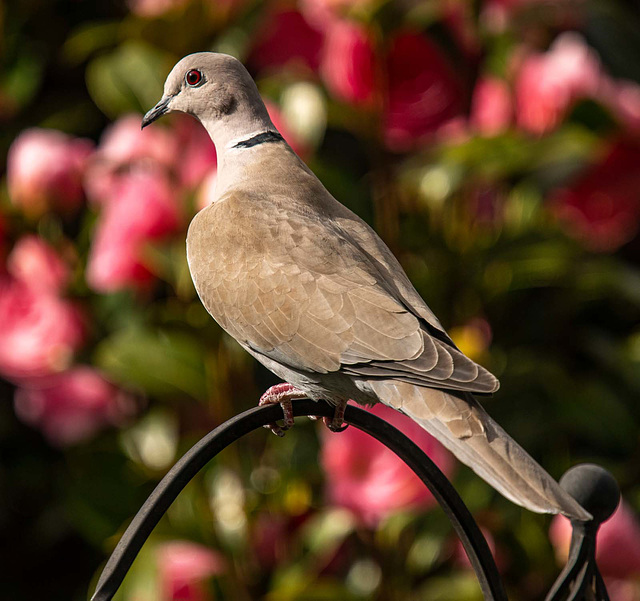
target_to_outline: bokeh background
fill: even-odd
[[[16,0],[0,4],[0,154],[3,165],[0,203],[0,598],[78,600],[89,597],[100,567],[146,496],[180,454],[216,425],[252,405],[275,379],[225,336],[200,306],[187,271],[184,242],[188,220],[209,201],[216,176],[215,150],[201,128],[189,117],[171,117],[140,132],[140,116],[159,99],[165,77],[177,59],[193,51],[218,50],[240,57],[255,77],[277,126],[334,195],[373,225],[400,259],[415,284],[461,349],[501,377],[502,389],[484,405],[556,478],[575,462],[594,461],[610,469],[621,484],[625,503],[601,534],[600,564],[614,600],[640,600],[640,236],[640,21],[634,0],[312,0],[256,2],[252,0]],[[337,436],[302,418],[283,440],[258,431],[219,456],[189,485],[149,540],[119,594],[120,601],[301,600],[475,600],[481,591],[443,514],[408,471],[376,443],[352,429]],[[512,600],[541,599],[564,562],[569,537],[567,521],[527,513],[502,498],[400,415],[376,410],[420,442],[453,481],[490,540]]]

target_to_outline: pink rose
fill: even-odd
[[[384,119],[385,138],[388,146],[393,150],[402,151],[410,149],[460,113],[462,92],[460,84],[452,68],[436,46],[423,35],[412,32],[405,32],[398,35],[393,41],[387,59],[388,94]]]
[[[176,138],[170,130],[154,124],[141,131],[141,116],[133,114],[122,117],[106,129],[101,138],[99,147],[88,167],[85,182],[90,200],[99,204],[105,203],[119,196],[119,187],[131,171],[163,171],[170,173],[174,170],[180,154]]]
[[[153,267],[145,256],[145,248],[148,243],[165,239],[180,229],[182,221],[181,211],[175,193],[162,173],[146,172],[134,172],[122,180],[116,197],[104,208],[98,223],[88,261],[86,278],[92,289],[101,292],[112,292],[126,288],[143,289],[153,281]]]
[[[7,163],[7,172],[9,195],[13,203],[30,216],[37,217],[50,209],[67,213],[78,208],[83,199],[82,177],[87,160],[93,150],[93,145],[89,140],[71,138],[59,131],[33,128],[22,132],[14,141],[10,148]]]
[[[151,18],[158,17],[182,7],[187,4],[188,0],[127,0],[130,10],[135,14],[142,17]]]
[[[358,105],[370,105],[373,101],[379,88],[376,74],[377,66],[374,46],[371,35],[365,28],[355,23],[347,21],[337,21],[328,30],[322,57],[321,72],[327,86],[339,99]]]
[[[212,598],[206,585],[209,579],[224,572],[226,568],[224,560],[219,553],[202,545],[186,541],[175,540],[159,545],[156,551],[162,601],[208,601]]]
[[[374,525],[392,512],[408,508],[429,507],[436,502],[426,487],[410,468],[389,449],[369,435],[352,427],[343,433],[335,434],[328,432],[323,436],[321,459],[323,468],[326,474],[329,500],[334,504],[348,508],[367,524]],[[439,443],[409,418],[396,411],[378,403],[370,411],[401,430],[423,449],[445,474],[451,474],[454,467],[454,459]]]
[[[504,132],[510,125],[513,112],[511,93],[509,87],[505,81],[494,77],[487,77],[477,81],[473,94],[470,118],[470,122],[476,131],[486,136],[493,136]]]
[[[262,21],[262,26],[256,34],[256,39],[248,62],[260,70],[292,64],[304,66],[314,71],[318,69],[323,39],[322,33],[308,23],[300,12],[288,9],[277,11],[270,11]]]
[[[41,238],[35,235],[28,235],[23,237],[16,243],[7,260],[7,270],[15,278],[35,290],[57,294],[61,292],[69,283],[71,275],[69,267],[51,246]]]
[[[536,134],[542,134],[555,128],[565,116],[576,100],[586,98],[596,98],[605,79],[598,56],[577,33],[562,33],[554,42],[548,51],[544,53],[531,55],[524,59],[517,75],[515,85],[517,123],[526,130]]]
[[[640,522],[636,514],[623,500],[616,511],[610,519],[602,524],[598,532],[596,548],[596,560],[599,568],[607,584],[611,581],[637,579],[640,575]],[[559,563],[566,564],[571,538],[571,526],[569,520],[558,515],[552,522],[550,530],[550,538],[555,549]]]
[[[637,234],[640,217],[640,197],[638,193],[640,186],[640,145],[634,142],[618,141],[612,147],[603,160],[588,170],[569,186],[556,193],[551,201],[552,209],[561,221],[565,223],[570,234],[582,240],[585,245],[593,250],[604,252],[613,251],[631,240]]]
[[[87,440],[104,427],[110,425],[119,425],[133,411],[133,400],[106,380],[94,369],[87,367],[77,367],[64,372],[29,382],[16,390],[15,407],[17,415],[25,422],[41,430],[52,444],[59,446],[73,444]]]
[[[84,340],[84,325],[81,313],[75,305],[50,293],[46,293],[23,282],[5,277],[0,280],[0,375],[13,380],[43,376],[65,369],[69,366],[73,355],[80,347]]]
[[[177,146],[180,150],[176,155],[178,159],[177,164],[178,178],[182,185],[189,189],[195,188],[204,180],[206,176],[216,172],[217,160],[215,147],[209,135],[202,125],[190,116],[181,116],[176,120],[174,129]]]

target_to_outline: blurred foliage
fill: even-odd
[[[577,98],[553,126],[539,133],[522,123],[516,91],[519,70],[527,54],[547,52],[565,32],[578,32],[597,55],[610,82],[640,83],[640,23],[633,0],[505,1],[421,0],[258,2],[250,0],[118,1],[23,0],[0,4],[0,154],[3,166],[13,141],[28,127],[52,128],[99,143],[106,126],[128,113],[145,113],[161,96],[164,79],[175,62],[187,53],[204,50],[228,51],[247,63],[265,97],[274,104],[310,166],[334,195],[375,227],[398,256],[415,285],[464,351],[500,377],[502,389],[484,404],[497,421],[557,478],[575,462],[595,461],[613,472],[632,507],[640,504],[640,310],[640,179],[629,171],[610,198],[632,198],[632,209],[611,219],[626,226],[623,240],[601,214],[587,212],[574,222],[559,210],[570,204],[566,197],[602,162],[621,139],[640,145],[640,129],[617,112],[618,88],[609,97]],[[265,388],[277,381],[217,328],[200,305],[187,274],[183,248],[186,223],[147,251],[154,267],[152,286],[103,294],[86,282],[85,272],[102,209],[94,202],[69,218],[52,211],[34,218],[21,209],[4,184],[0,193],[5,256],[22,235],[34,233],[58,247],[73,247],[73,275],[67,291],[87,313],[89,334],[75,361],[99,368],[135,401],[134,415],[75,444],[53,445],[12,409],[12,398],[24,382],[8,377],[0,383],[0,509],[2,592],[8,599],[87,599],[100,567],[141,504],[176,458],[217,424],[254,405]],[[317,456],[323,439],[303,420],[282,439],[258,432],[225,451],[190,484],[155,531],[118,595],[118,600],[175,599],[355,600],[480,599],[479,589],[439,508],[400,511],[373,527],[326,500],[326,479]],[[272,14],[284,8],[360,24],[371,31],[380,57],[389,47],[395,31],[410,28],[437,42],[461,81],[461,108],[453,120],[403,149],[384,143],[379,105],[362,106],[339,97],[318,68],[303,61],[265,63],[271,46],[303,47],[308,35],[297,30],[269,42]],[[493,543],[511,600],[541,599],[559,570],[547,535],[549,518],[526,513],[503,499],[466,469],[459,469],[452,480]],[[158,575],[158,548],[173,539],[188,540],[218,551],[226,566],[190,597],[171,596]],[[473,125],[474,89],[487,74],[508,82],[513,111],[498,130],[488,133]],[[199,192],[196,185],[181,193],[182,212],[191,214]],[[635,90],[627,113],[640,118],[640,96]]]

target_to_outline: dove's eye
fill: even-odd
[[[195,69],[188,71],[185,77],[186,83],[190,86],[196,86],[200,84],[203,80],[202,73],[198,70]]]

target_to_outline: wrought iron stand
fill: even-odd
[[[92,601],[108,601],[112,599],[141,548],[158,522],[188,482],[217,454],[245,434],[283,418],[282,409],[279,404],[251,409],[229,420],[215,429],[201,440],[180,459],[161,481],[130,524],[109,559],[98,582]],[[363,430],[390,448],[417,474],[432,493],[447,515],[461,540],[487,601],[508,601],[495,563],[486,541],[474,519],[449,481],[421,449],[393,426],[371,413],[353,406],[348,406],[344,418],[345,423]],[[546,601],[608,601],[608,595],[595,561],[596,536],[599,526],[611,516],[618,504],[620,495],[617,483],[607,471],[595,465],[585,464],[570,469],[559,483],[595,517],[589,523],[572,521],[573,533],[568,563],[547,596]],[[327,403],[299,399],[293,403],[294,416],[332,417],[335,409]]]

